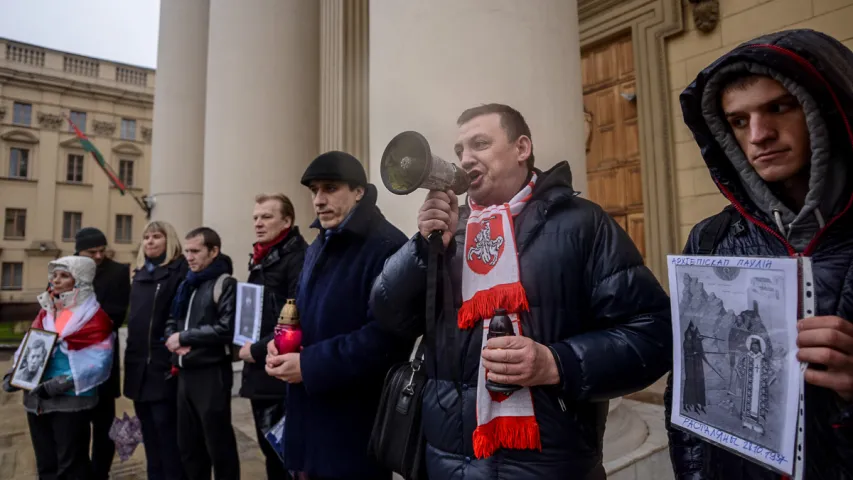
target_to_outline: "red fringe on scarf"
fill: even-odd
[[[470,329],[480,320],[494,316],[495,309],[504,308],[510,313],[517,313],[523,311],[527,311],[529,307],[525,291],[521,282],[498,285],[487,290],[479,291],[469,300],[463,303],[458,313],[458,328],[463,329]]]
[[[477,427],[473,435],[473,444],[475,457],[479,459],[491,456],[498,448],[517,449],[535,449],[541,451],[541,442],[539,432],[539,428],[534,416],[526,417],[496,417],[488,423]]]

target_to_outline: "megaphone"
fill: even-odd
[[[466,192],[469,187],[470,181],[468,175],[459,167],[432,154],[429,144],[424,136],[417,132],[407,131],[397,135],[390,141],[382,155],[380,166],[380,172],[383,183],[390,192],[400,195],[406,195],[419,188],[444,191],[449,189],[458,195]]]

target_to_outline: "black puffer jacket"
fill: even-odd
[[[135,271],[131,291],[130,312],[127,325],[128,333],[125,360],[124,395],[134,401],[159,401],[174,397],[176,384],[165,379],[171,368],[170,353],[165,345],[167,338],[164,333],[172,302],[178,287],[185,277],[188,270],[187,262],[183,256],[179,256],[166,265],[156,267],[152,272],[143,267]]]
[[[740,46],[708,67],[680,96],[685,120],[696,138],[713,179],[737,211],[713,250],[714,255],[783,257],[801,255],[811,257],[816,290],[816,315],[834,315],[853,321],[853,224],[850,168],[853,140],[849,119],[853,119],[853,53],[833,39],[817,32],[800,30],[775,33]],[[714,126],[714,109],[702,108],[703,93],[726,82],[722,76],[746,71],[768,75],[781,83],[797,97],[804,110],[811,137],[811,187],[804,209],[817,209],[826,221],[824,228],[808,214],[791,222],[774,213],[776,198],[767,195],[767,185],[736,171],[734,164],[743,161],[727,131]],[[828,389],[807,385],[805,396],[806,432],[806,478],[810,480],[853,479],[853,425],[850,405]],[[696,437],[673,428],[669,423],[672,399],[670,377],[665,399],[672,460],[677,479],[763,480],[779,479],[780,475],[702,441]],[[692,229],[684,254],[697,254],[703,233],[711,230],[712,216]]]
[[[577,197],[571,186],[571,172],[566,161],[540,175],[530,202],[514,221],[522,280],[531,310],[522,315],[522,330],[537,342],[553,347],[563,381],[557,386],[532,388],[543,451],[500,450],[487,459],[474,460],[472,437],[476,424],[476,389],[482,339],[480,325],[467,331],[457,329],[456,314],[461,304],[461,275],[468,207],[461,208],[458,229],[447,253],[453,294],[453,311],[444,311],[435,326],[427,326],[425,341],[428,379],[424,395],[423,424],[428,442],[427,463],[430,479],[510,479],[602,478],[602,442],[609,399],[647,387],[669,369],[671,362],[671,329],[669,300],[626,233],[599,206]],[[371,308],[384,327],[413,337],[424,332],[427,243],[418,234],[387,261],[373,288]]]
[[[180,345],[192,347],[189,353],[182,356],[172,355],[172,362],[182,368],[197,368],[231,362],[231,352],[234,332],[237,280],[230,276],[222,282],[222,290],[218,303],[214,303],[214,292],[217,279],[211,279],[201,284],[192,294],[186,318],[177,319],[170,317],[166,324],[165,335],[167,339],[174,333],[180,332]],[[228,273],[232,274],[231,261],[225,254],[219,254],[228,265]]]
[[[248,283],[264,286],[264,294],[263,315],[259,341],[252,345],[250,350],[255,363],[246,362],[244,365],[240,395],[245,398],[260,399],[284,398],[287,387],[286,383],[268,375],[265,370],[265,363],[267,343],[273,338],[275,327],[282,309],[289,298],[296,299],[296,289],[308,245],[300,233],[298,227],[293,227],[283,240],[275,245],[258,265],[249,265],[249,274]]]

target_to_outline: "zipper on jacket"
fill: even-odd
[[[562,411],[566,413],[567,409],[564,401],[561,396],[558,395],[557,399]]]
[[[148,347],[147,364],[150,364],[152,352],[151,348],[152,338],[151,338],[153,327],[153,321],[155,313],[157,296],[158,296],[161,285],[159,282],[156,286],[155,294],[152,303],[152,310],[149,322],[148,343]]]

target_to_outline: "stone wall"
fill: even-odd
[[[693,24],[691,5],[685,0],[683,9],[685,32],[666,41],[671,95],[673,146],[678,204],[679,246],[683,246],[692,227],[701,220],[718,212],[727,204],[712,181],[689,130],[684,126],[678,98],[681,92],[704,67],[742,42],[765,33],[792,28],[811,28],[833,36],[853,49],[853,0],[720,0],[720,21],[714,30],[707,34],[698,31]]]

